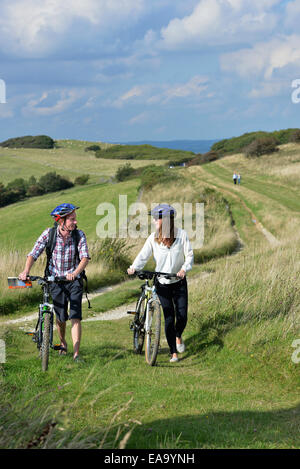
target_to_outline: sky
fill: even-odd
[[[46,134],[56,139],[65,138],[108,142],[154,140],[195,140],[228,138],[257,130],[274,130],[300,126],[300,0],[63,0],[0,0],[0,141],[16,136]]]

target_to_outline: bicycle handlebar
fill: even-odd
[[[175,274],[168,273],[162,272],[155,272],[143,270],[138,270],[133,273],[137,275],[138,276],[144,278],[152,279],[153,277],[162,276],[168,279],[175,278],[180,278]]]
[[[70,282],[70,280],[67,280],[66,276],[55,277],[53,276],[44,277],[36,276],[28,276],[29,280],[34,281],[41,281],[47,283],[51,283],[66,282]]]

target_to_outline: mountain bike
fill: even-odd
[[[37,344],[37,346],[41,360],[42,371],[48,371],[49,355],[50,348],[57,350],[62,350],[62,345],[53,345],[53,333],[54,311],[54,306],[50,301],[50,285],[54,283],[67,282],[66,277],[50,277],[28,276],[26,282],[19,281],[18,279],[12,278],[9,279],[9,288],[30,288],[32,281],[36,281],[42,286],[43,294],[43,303],[39,305],[38,320],[34,332],[27,332],[26,334],[32,337],[33,342]]]
[[[133,348],[136,354],[141,354],[145,343],[145,358],[147,363],[151,366],[155,365],[160,344],[161,324],[161,305],[156,290],[156,282],[158,277],[170,278],[177,278],[177,274],[170,274],[161,272],[141,271],[136,271],[135,273],[141,280],[145,280],[145,282],[141,287],[141,294],[137,301],[135,311],[127,311],[127,314],[134,314],[134,319],[130,324],[130,328],[133,332]]]

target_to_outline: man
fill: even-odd
[[[65,337],[66,327],[66,320],[71,319],[71,332],[73,344],[73,357],[75,361],[80,361],[79,352],[81,337],[82,301],[83,287],[83,283],[80,275],[88,264],[89,258],[88,248],[84,232],[79,229],[76,233],[77,227],[76,209],[80,208],[71,204],[65,203],[56,207],[51,213],[57,224],[55,244],[52,254],[47,266],[48,274],[56,277],[65,276],[71,283],[59,283],[51,285],[51,294],[56,315],[56,323],[61,347],[60,354],[67,354],[67,345]],[[24,270],[19,276],[20,280],[25,280],[29,275],[31,269],[34,263],[45,249],[49,240],[51,229],[47,228],[37,240],[31,252],[28,254]],[[68,301],[70,304],[70,310],[68,316]],[[77,237],[73,236],[77,233]]]

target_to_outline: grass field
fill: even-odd
[[[0,182],[6,184],[16,178],[22,178],[27,179],[32,175],[38,178],[47,172],[55,171],[62,176],[69,177],[72,182],[78,175],[86,174],[90,175],[89,183],[100,183],[114,176],[119,166],[124,165],[124,160],[96,158],[94,151],[84,152],[85,148],[93,142],[86,142],[67,140],[59,140],[58,147],[50,150],[34,149],[18,149],[0,148]],[[138,168],[150,165],[158,165],[165,164],[168,160],[136,160],[130,161],[131,167]]]
[[[157,366],[149,368],[144,358],[133,353],[129,319],[83,322],[82,355],[85,361],[79,366],[73,363],[71,350],[65,358],[51,352],[49,371],[42,374],[35,346],[18,325],[6,325],[1,321],[1,336],[6,343],[7,361],[1,368],[0,426],[6,426],[0,437],[0,448],[164,448],[255,448],[259,449],[300,448],[299,363],[292,359],[295,340],[300,339],[299,234],[300,223],[299,202],[300,170],[297,161],[300,157],[300,146],[290,144],[280,148],[281,154],[268,155],[252,162],[237,154],[207,165],[180,170],[183,178],[169,187],[157,186],[141,196],[146,205],[153,197],[174,202],[205,200],[206,228],[205,249],[212,253],[225,246],[229,238],[236,242],[237,236],[241,243],[232,251],[221,253],[194,267],[189,276],[189,320],[184,336],[187,348],[178,364],[170,364],[167,345],[163,334]],[[134,301],[141,282],[132,279],[92,300],[92,314],[84,303],[84,319]],[[12,212],[17,226],[22,225],[22,208],[33,214],[33,225],[28,228],[28,245],[37,227],[41,207],[47,208],[51,198],[45,197],[2,209],[5,221]],[[82,206],[86,209],[91,200],[97,204],[96,194],[109,194],[112,201],[119,192],[119,185],[91,186],[82,187],[78,194]],[[120,187],[134,199],[137,195],[138,181],[132,180]],[[241,171],[243,179],[240,187],[234,187],[231,179],[233,170]],[[81,221],[92,237],[94,215]],[[293,167],[293,183],[290,189],[289,170]],[[10,244],[8,231],[4,240],[8,249]],[[215,190],[206,199],[207,188]],[[34,327],[34,322],[28,322],[26,328]],[[35,211],[29,203],[38,203]],[[71,344],[69,325],[67,341]],[[21,229],[17,239],[22,243]],[[131,253],[139,249],[139,243]]]

